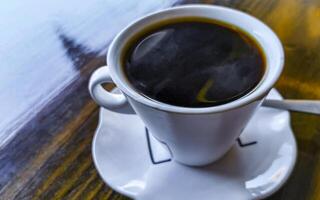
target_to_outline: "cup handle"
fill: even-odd
[[[91,76],[89,82],[89,91],[91,95],[91,96],[97,104],[103,107],[111,110],[122,107],[127,104],[127,100],[124,94],[115,94],[108,91],[104,89],[101,85],[103,83],[113,83],[113,82],[110,75],[109,67],[108,66],[104,66],[95,70],[93,74]]]

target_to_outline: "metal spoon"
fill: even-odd
[[[293,111],[295,111],[320,115],[320,101],[314,100],[277,100],[265,99],[262,105],[268,107],[276,108],[281,109]]]

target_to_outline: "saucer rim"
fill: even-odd
[[[120,194],[130,198],[135,199],[135,196],[120,190],[114,185],[106,180],[102,174],[101,173],[102,170],[99,168],[97,158],[95,149],[98,135],[101,131],[100,129],[101,129],[103,123],[102,121],[103,117],[102,116],[103,110],[106,108],[100,107],[99,110],[99,117],[98,124],[93,137],[91,149],[93,162],[96,169],[99,175],[107,186],[108,186],[113,190]]]
[[[291,125],[291,119],[290,112],[285,110],[282,112],[286,112],[286,115],[288,115],[288,119],[287,123],[288,125],[289,131],[292,137],[292,145],[294,148],[292,154],[292,159],[288,168],[287,172],[281,180],[277,185],[267,192],[256,197],[253,197],[253,199],[264,199],[268,197],[269,197],[276,192],[287,182],[293,171],[294,170],[298,155],[297,144],[296,138]],[[94,165],[97,170],[99,175],[102,179],[106,185],[107,185],[113,190],[120,194],[124,195],[135,200],[136,196],[126,192],[118,189],[116,186],[111,183],[107,181],[101,173],[102,170],[99,167],[95,149],[98,135],[101,133],[101,129],[103,125],[103,110],[108,110],[100,106],[99,111],[99,117],[98,124],[93,137],[91,149],[92,153],[92,157]],[[274,98],[270,98],[273,99],[284,99],[281,95],[276,89],[272,89],[272,92],[278,97]],[[138,114],[133,114],[136,115]]]

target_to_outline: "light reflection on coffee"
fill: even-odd
[[[143,95],[157,101],[177,106],[188,107],[207,107],[219,105],[235,100],[243,96],[252,90],[259,82],[262,78],[265,68],[265,58],[259,46],[254,40],[245,33],[235,27],[207,19],[201,18],[185,18],[169,21],[165,21],[155,25],[147,30],[143,31],[140,35],[129,42],[122,60],[124,73],[133,88]]]

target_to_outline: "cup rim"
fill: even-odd
[[[255,17],[241,11],[221,6],[211,5],[188,4],[169,8],[146,15],[132,22],[119,33],[116,36],[110,45],[107,57],[107,62],[110,69],[112,79],[120,90],[127,96],[140,103],[158,110],[175,113],[190,114],[213,113],[221,112],[238,108],[264,98],[269,91],[278,79],[283,69],[284,61],[284,53],[282,45],[279,39],[273,31],[266,25]],[[134,34],[130,34],[130,29],[134,29],[137,24],[142,23],[143,20],[152,20],[151,18],[156,16],[163,17],[170,13],[180,11],[190,11],[192,10],[204,10],[212,12],[218,11],[227,13],[228,15],[236,17],[242,17],[251,22],[262,27],[270,39],[276,48],[273,49],[276,59],[271,61],[276,65],[272,66],[274,69],[274,73],[270,75],[269,71],[271,63],[268,62],[268,56],[269,54],[261,44],[260,45],[265,55],[267,60],[265,74],[256,87],[244,96],[230,102],[216,106],[196,108],[176,106],[153,100],[138,93],[124,78],[119,75],[119,70],[121,63],[117,61],[121,54],[116,52],[121,44],[123,48],[123,43],[124,38],[131,38]],[[241,27],[244,31],[259,42],[257,36]],[[224,23],[229,23],[235,26],[239,26],[236,22],[234,23],[226,22],[220,19]],[[197,17],[199,15],[185,15],[188,16],[193,16]],[[147,24],[149,25],[154,23],[154,21]],[[213,17],[208,17],[216,20]]]

